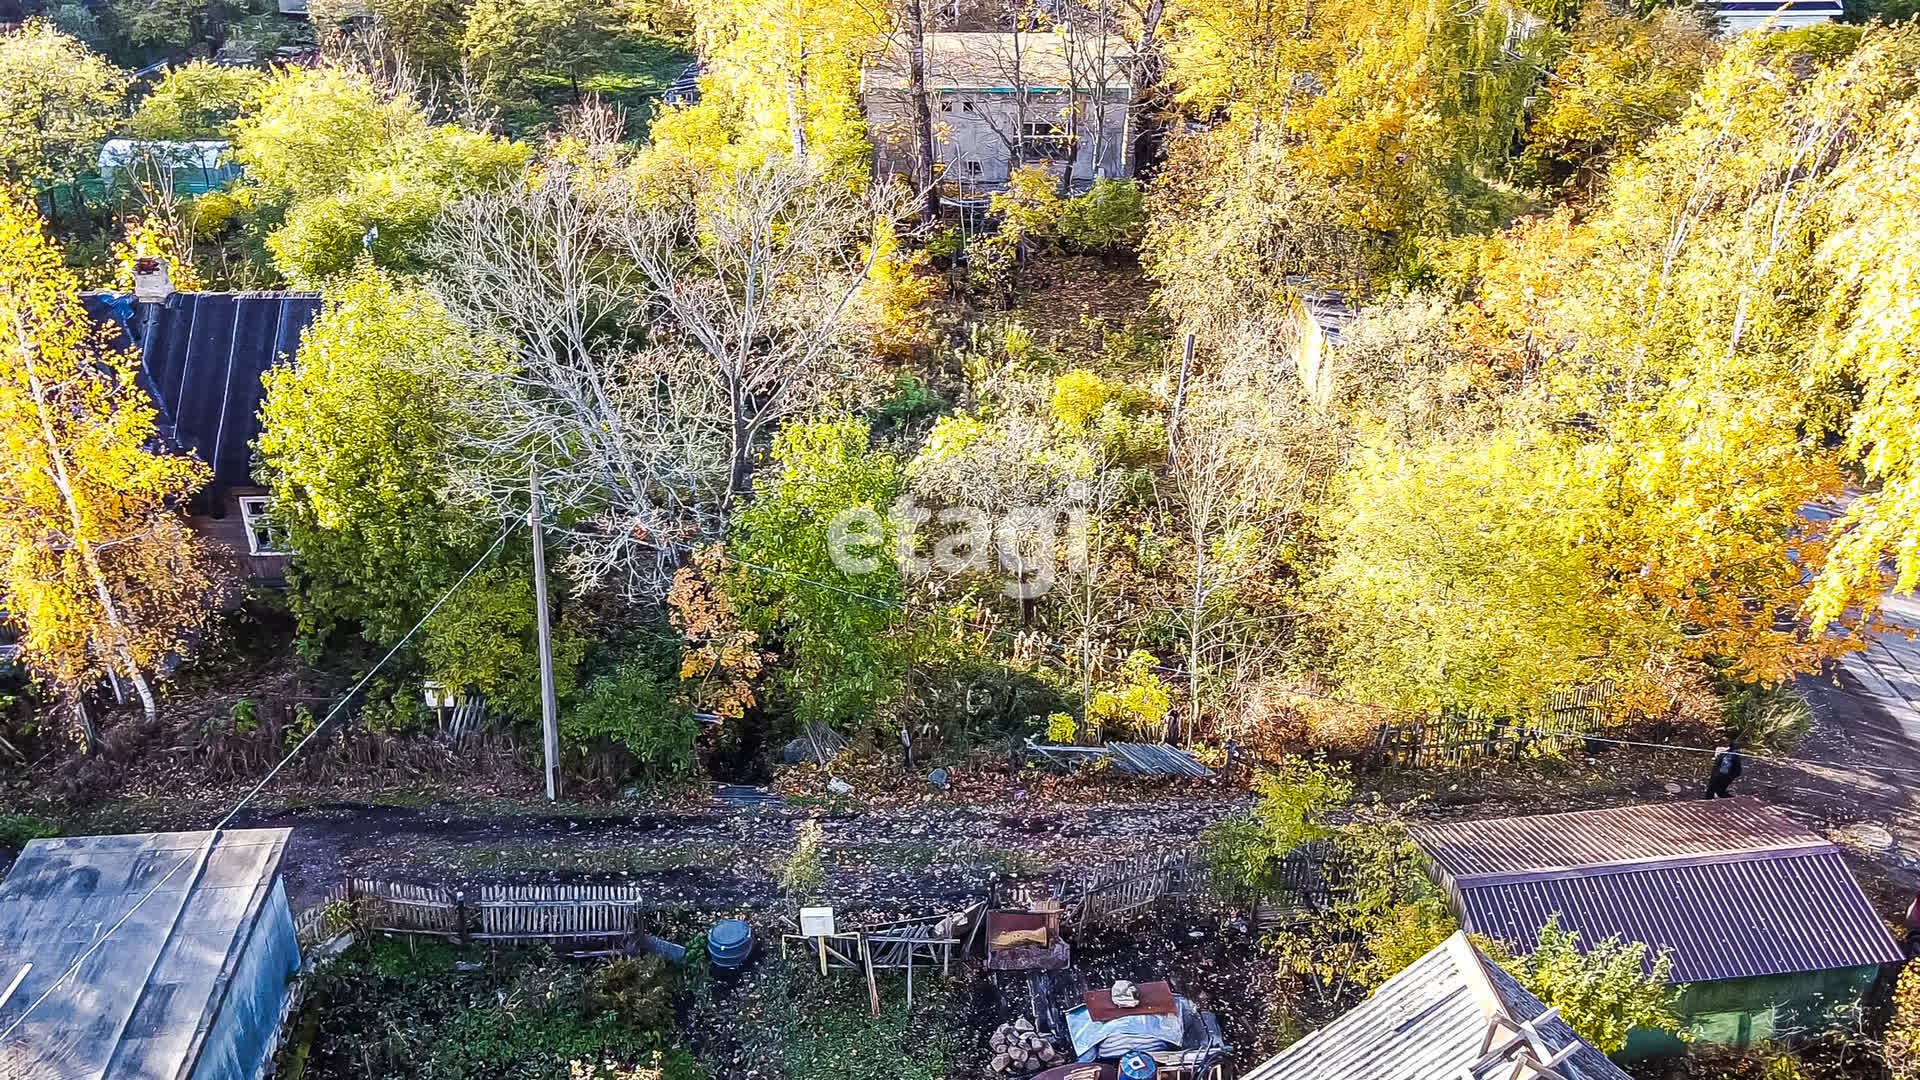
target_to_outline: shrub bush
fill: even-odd
[[[628,659],[612,671],[592,681],[582,701],[562,717],[561,734],[570,742],[580,746],[602,737],[617,742],[633,755],[639,772],[654,776],[686,771],[692,765],[692,751],[699,727],[686,704],[679,697],[678,682],[651,649]]]
[[[1085,195],[1069,200],[1059,212],[1058,231],[1062,245],[1070,250],[1089,253],[1129,250],[1137,246],[1145,231],[1146,217],[1143,191],[1134,181],[1121,179],[1099,179]]]
[[[58,829],[53,822],[27,814],[0,812],[0,850],[17,851],[33,840],[58,835]]]

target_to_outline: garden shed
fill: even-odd
[[[0,990],[26,972],[1,1009],[0,1080],[250,1080],[259,1075],[275,1043],[299,953],[280,869],[290,830],[272,829],[42,839],[29,843],[0,886]]]
[[[1582,1040],[1551,1010],[1472,945],[1464,932],[1458,932],[1379,986],[1365,1002],[1243,1075],[1242,1080],[1599,1080],[1628,1080],[1627,1075],[1596,1048]]]
[[[1848,869],[1840,850],[1775,808],[1747,798],[1666,803],[1536,816],[1424,825],[1412,830],[1465,928],[1528,952],[1551,916],[1588,946],[1615,937],[1671,951],[1671,980],[1682,988],[1679,1011],[1701,1041],[1743,1046],[1792,1030],[1825,1029],[1860,999],[1883,965],[1901,960],[1901,951]],[[1636,1030],[1622,1056],[1629,1058],[1679,1052],[1680,1044],[1665,1033]]]

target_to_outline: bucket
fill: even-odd
[[[709,959],[714,966],[726,969],[733,969],[742,966],[751,953],[753,945],[751,927],[743,920],[723,920],[716,923],[710,930],[707,936]]]

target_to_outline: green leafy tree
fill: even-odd
[[[412,64],[421,75],[432,80],[451,83],[461,75],[461,51],[470,5],[466,0],[373,0],[371,6],[375,21],[387,44]]]
[[[1661,1031],[1686,1039],[1681,1021],[1673,1009],[1680,993],[1670,984],[1671,958],[1665,949],[1648,963],[1651,950],[1644,944],[1613,937],[1582,950],[1578,933],[1560,929],[1557,913],[1541,929],[1535,949],[1529,955],[1517,957],[1501,943],[1480,938],[1475,942],[1545,1004],[1559,1007],[1561,1017],[1584,1039],[1608,1054],[1625,1048],[1630,1030],[1637,1028]]]
[[[110,0],[107,6],[108,22],[114,40],[126,44],[130,56],[147,57],[204,43],[217,44],[225,39],[228,29],[247,14],[247,4],[242,0]]]
[[[573,744],[586,744],[603,737],[617,742],[634,756],[642,772],[650,775],[683,772],[692,766],[692,750],[699,730],[670,662],[643,651],[589,683],[579,703],[562,718],[561,735]]]
[[[14,182],[49,184],[69,180],[93,166],[101,143],[116,123],[125,92],[125,74],[43,20],[34,19],[12,32],[0,35],[0,175]]]
[[[270,206],[280,219],[265,240],[277,267],[296,285],[311,287],[350,270],[364,250],[381,266],[418,268],[415,250],[441,211],[466,191],[497,186],[518,175],[530,157],[528,147],[450,125],[430,125],[418,104],[408,97],[387,97],[364,76],[334,68],[288,70],[274,77],[262,90],[259,107],[233,124],[234,158],[247,168],[247,196],[263,209]]]
[[[1061,243],[1070,250],[1093,252],[1128,250],[1137,245],[1144,233],[1146,222],[1144,194],[1140,185],[1132,180],[1102,178],[1095,180],[1087,194],[1068,200],[1061,209],[1058,227]]]
[[[1281,890],[1278,867],[1285,858],[1309,846],[1329,839],[1336,833],[1330,815],[1353,799],[1355,787],[1347,767],[1322,761],[1288,757],[1277,770],[1260,772],[1252,786],[1259,799],[1247,814],[1225,818],[1207,828],[1202,838],[1214,875],[1237,889],[1248,889],[1258,896],[1272,896]]]
[[[225,138],[233,122],[252,107],[268,82],[268,76],[253,68],[212,64],[202,59],[171,69],[137,106],[130,123],[132,134],[138,138],[154,140],[188,140]]]
[[[541,709],[535,593],[528,567],[503,565],[482,570],[467,580],[456,600],[440,608],[425,624],[420,654],[431,677],[454,689],[476,691],[488,698],[489,706],[525,722],[539,722]],[[579,668],[589,641],[576,622],[563,618],[553,621],[553,668],[556,696],[563,707],[573,699]],[[559,589],[550,589],[550,595],[562,595]]]
[[[350,623],[369,643],[394,644],[478,555],[486,541],[467,513],[445,501],[448,480],[447,454],[461,422],[462,390],[444,373],[473,367],[465,336],[425,292],[365,266],[333,293],[303,340],[294,362],[268,371],[258,447],[261,479],[274,490],[276,520],[295,555],[289,568],[290,600],[307,648],[318,648],[337,625]]]
[[[776,645],[785,659],[778,676],[799,720],[848,728],[876,723],[879,708],[900,695],[906,661],[896,633],[902,585],[892,555],[895,539],[882,517],[904,488],[903,470],[892,454],[870,448],[867,425],[853,418],[792,422],[775,437],[771,455],[780,473],[763,481],[752,504],[738,515],[728,549],[732,567],[725,590],[745,625]]]
[[[565,81],[576,104],[581,100],[581,77],[604,67],[613,47],[616,28],[605,6],[561,0],[475,0],[468,13],[463,49],[475,72],[496,91],[528,93],[544,80]]]
[[[1303,991],[1299,999],[1317,1019],[1330,1019],[1458,930],[1445,898],[1427,874],[1423,858],[1399,817],[1375,807],[1362,810],[1361,817],[1332,834],[1330,872],[1337,886],[1326,908],[1275,940],[1281,971],[1295,979]]]

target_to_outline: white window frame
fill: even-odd
[[[286,556],[291,552],[276,542],[268,519],[272,510],[273,500],[267,496],[240,496],[238,500],[242,521],[247,533],[249,553],[256,557]]]

